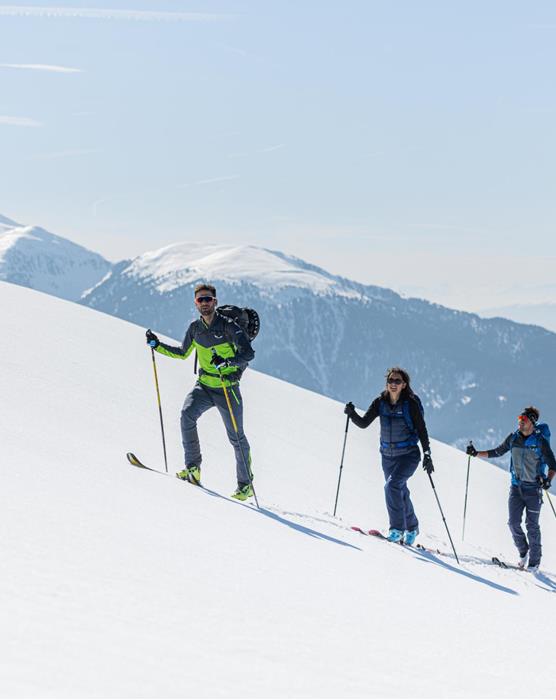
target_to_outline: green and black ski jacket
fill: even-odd
[[[210,326],[206,324],[202,317],[192,322],[187,330],[181,348],[161,343],[157,346],[156,351],[167,356],[182,359],[189,357],[193,350],[197,351],[199,367],[199,382],[210,388],[220,388],[222,384],[219,374],[211,362],[213,355],[213,348],[220,357],[230,360],[230,365],[222,370],[222,375],[226,386],[237,384],[243,372],[255,354],[252,348],[248,335],[234,320],[216,313]]]

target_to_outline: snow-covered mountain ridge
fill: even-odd
[[[252,246],[237,247],[181,243],[142,255],[131,261],[123,261],[81,300],[85,305],[180,338],[191,319],[193,288],[197,282],[207,280],[215,284],[220,302],[255,307],[261,316],[262,330],[256,342],[255,368],[339,400],[353,400],[365,407],[382,388],[387,367],[398,364],[408,368],[425,405],[432,434],[450,443],[462,445],[472,438],[496,444],[514,426],[516,413],[529,402],[540,406],[544,419],[556,421],[552,398],[556,389],[556,381],[541,370],[556,351],[556,335],[538,327],[522,325],[501,319],[483,319],[476,315],[450,309],[418,299],[405,299],[391,290],[347,280],[293,257]]]
[[[1,392],[10,408],[1,424],[2,477],[0,545],[2,553],[0,649],[0,697],[550,697],[553,673],[549,663],[539,663],[539,650],[551,648],[555,614],[550,602],[556,586],[556,529],[547,506],[541,515],[544,538],[544,572],[537,577],[489,565],[492,554],[511,560],[515,554],[506,525],[507,475],[476,459],[472,463],[465,543],[460,536],[467,460],[463,453],[433,440],[434,480],[462,565],[455,563],[433,493],[422,469],[409,482],[420,521],[420,542],[449,554],[422,554],[350,532],[349,525],[386,526],[376,424],[367,430],[349,429],[337,517],[332,515],[345,422],[342,404],[248,369],[242,383],[260,510],[222,498],[234,488],[234,459],[218,414],[210,411],[200,421],[205,492],[166,476],[137,471],[126,463],[124,453],[132,448],[148,463],[161,466],[162,453],[151,358],[141,329],[111,317],[26,289],[0,282],[3,316]],[[157,357],[170,469],[182,466],[178,416],[184,394],[192,384],[191,359],[183,362]],[[43,350],[37,354],[34,338],[40,337]]]
[[[120,273],[141,283],[152,283],[157,292],[164,294],[196,282],[201,279],[222,281],[231,284],[242,283],[255,285],[269,296],[279,293],[287,295],[287,289],[305,290],[315,294],[326,294],[358,299],[362,297],[357,285],[293,256],[288,256],[281,252],[250,245],[240,246],[212,245],[184,242],[146,253],[131,261]]]
[[[42,230],[19,227],[0,235],[5,250],[0,256],[0,278],[67,298],[180,339],[194,312],[192,301],[194,284],[208,280],[216,285],[220,302],[255,307],[261,316],[262,329],[256,341],[254,368],[341,401],[353,400],[365,408],[383,387],[386,368],[397,363],[408,368],[415,388],[423,400],[431,433],[447,442],[462,446],[470,439],[493,446],[513,428],[517,412],[530,403],[540,406],[544,421],[556,423],[553,397],[556,393],[556,378],[546,371],[556,352],[556,335],[536,326],[519,324],[498,318],[486,319],[417,299],[405,298],[388,289],[362,284],[337,276],[297,258],[254,246],[231,246],[181,242],[112,265],[95,254]]]
[[[112,264],[99,255],[37,226],[20,226],[3,216],[0,220],[0,280],[6,281],[35,289],[67,299],[77,301],[85,291],[97,284],[112,269]]]

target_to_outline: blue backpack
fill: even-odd
[[[531,434],[537,438],[536,444],[533,448],[536,452],[539,458],[539,476],[546,476],[548,472],[548,465],[543,461],[542,450],[541,450],[538,438],[543,436],[550,446],[551,431],[547,423],[541,423],[535,426],[535,431]],[[513,447],[519,431],[514,431],[510,445],[510,449]]]
[[[424,407],[418,395],[414,394],[410,399],[404,399],[401,405],[404,420],[408,429],[412,433],[412,437],[407,441],[396,443],[387,443],[381,440],[381,447],[392,447],[392,446],[400,448],[418,444],[418,438],[414,423],[411,417],[410,407],[409,403],[411,398],[415,399],[418,405],[420,412],[424,417]],[[387,417],[391,417],[389,413],[386,409],[385,399],[381,399],[379,405],[379,415]]]
[[[405,399],[402,404],[402,409],[404,417],[406,424],[410,431],[415,432],[414,424],[410,414],[409,404],[409,400]],[[424,408],[420,398],[417,394],[413,394],[413,397],[416,401],[420,410],[422,416],[424,417]]]

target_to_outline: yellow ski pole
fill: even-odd
[[[216,368],[218,372],[221,382],[226,402],[232,423],[238,442],[238,446],[249,481],[249,483],[253,491],[253,494],[257,508],[260,509],[256,493],[252,479],[250,469],[247,463],[241,446],[238,428],[225,382],[225,381],[220,369]],[[215,350],[213,347],[212,352],[213,356],[217,355]]]
[[[162,437],[164,460],[166,472],[168,472],[167,455],[166,450],[165,437],[161,404],[159,385],[155,357],[154,348],[151,347],[151,350],[153,366],[158,405]]]

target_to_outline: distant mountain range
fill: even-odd
[[[22,226],[0,215],[0,280],[14,283],[77,302],[85,290],[98,283],[112,268],[112,264],[99,255],[36,226]]]
[[[422,398],[431,435],[461,447],[472,437],[479,446],[492,446],[514,428],[519,410],[529,402],[539,406],[546,420],[556,425],[556,379],[549,370],[556,352],[556,334],[542,328],[501,319],[487,319],[420,300],[403,298],[391,290],[350,281],[283,253],[252,246],[231,246],[179,243],[115,264],[39,228],[17,229],[19,238],[6,247],[5,239],[16,234],[8,232],[0,235],[0,278],[61,296],[180,339],[193,316],[193,288],[198,281],[209,281],[217,286],[219,302],[255,307],[262,319],[260,336],[255,340],[256,357],[253,366],[264,372],[344,402],[351,399],[364,410],[383,387],[385,370],[396,363],[409,369],[414,389]],[[31,274],[39,257],[41,275]],[[6,268],[6,251],[11,254]]]
[[[489,318],[496,317],[504,317],[520,323],[524,323],[540,325],[553,332],[556,332],[556,302],[540,302],[534,303],[530,303],[516,304],[485,309],[481,311],[481,315]],[[549,296],[556,297],[554,293]]]

